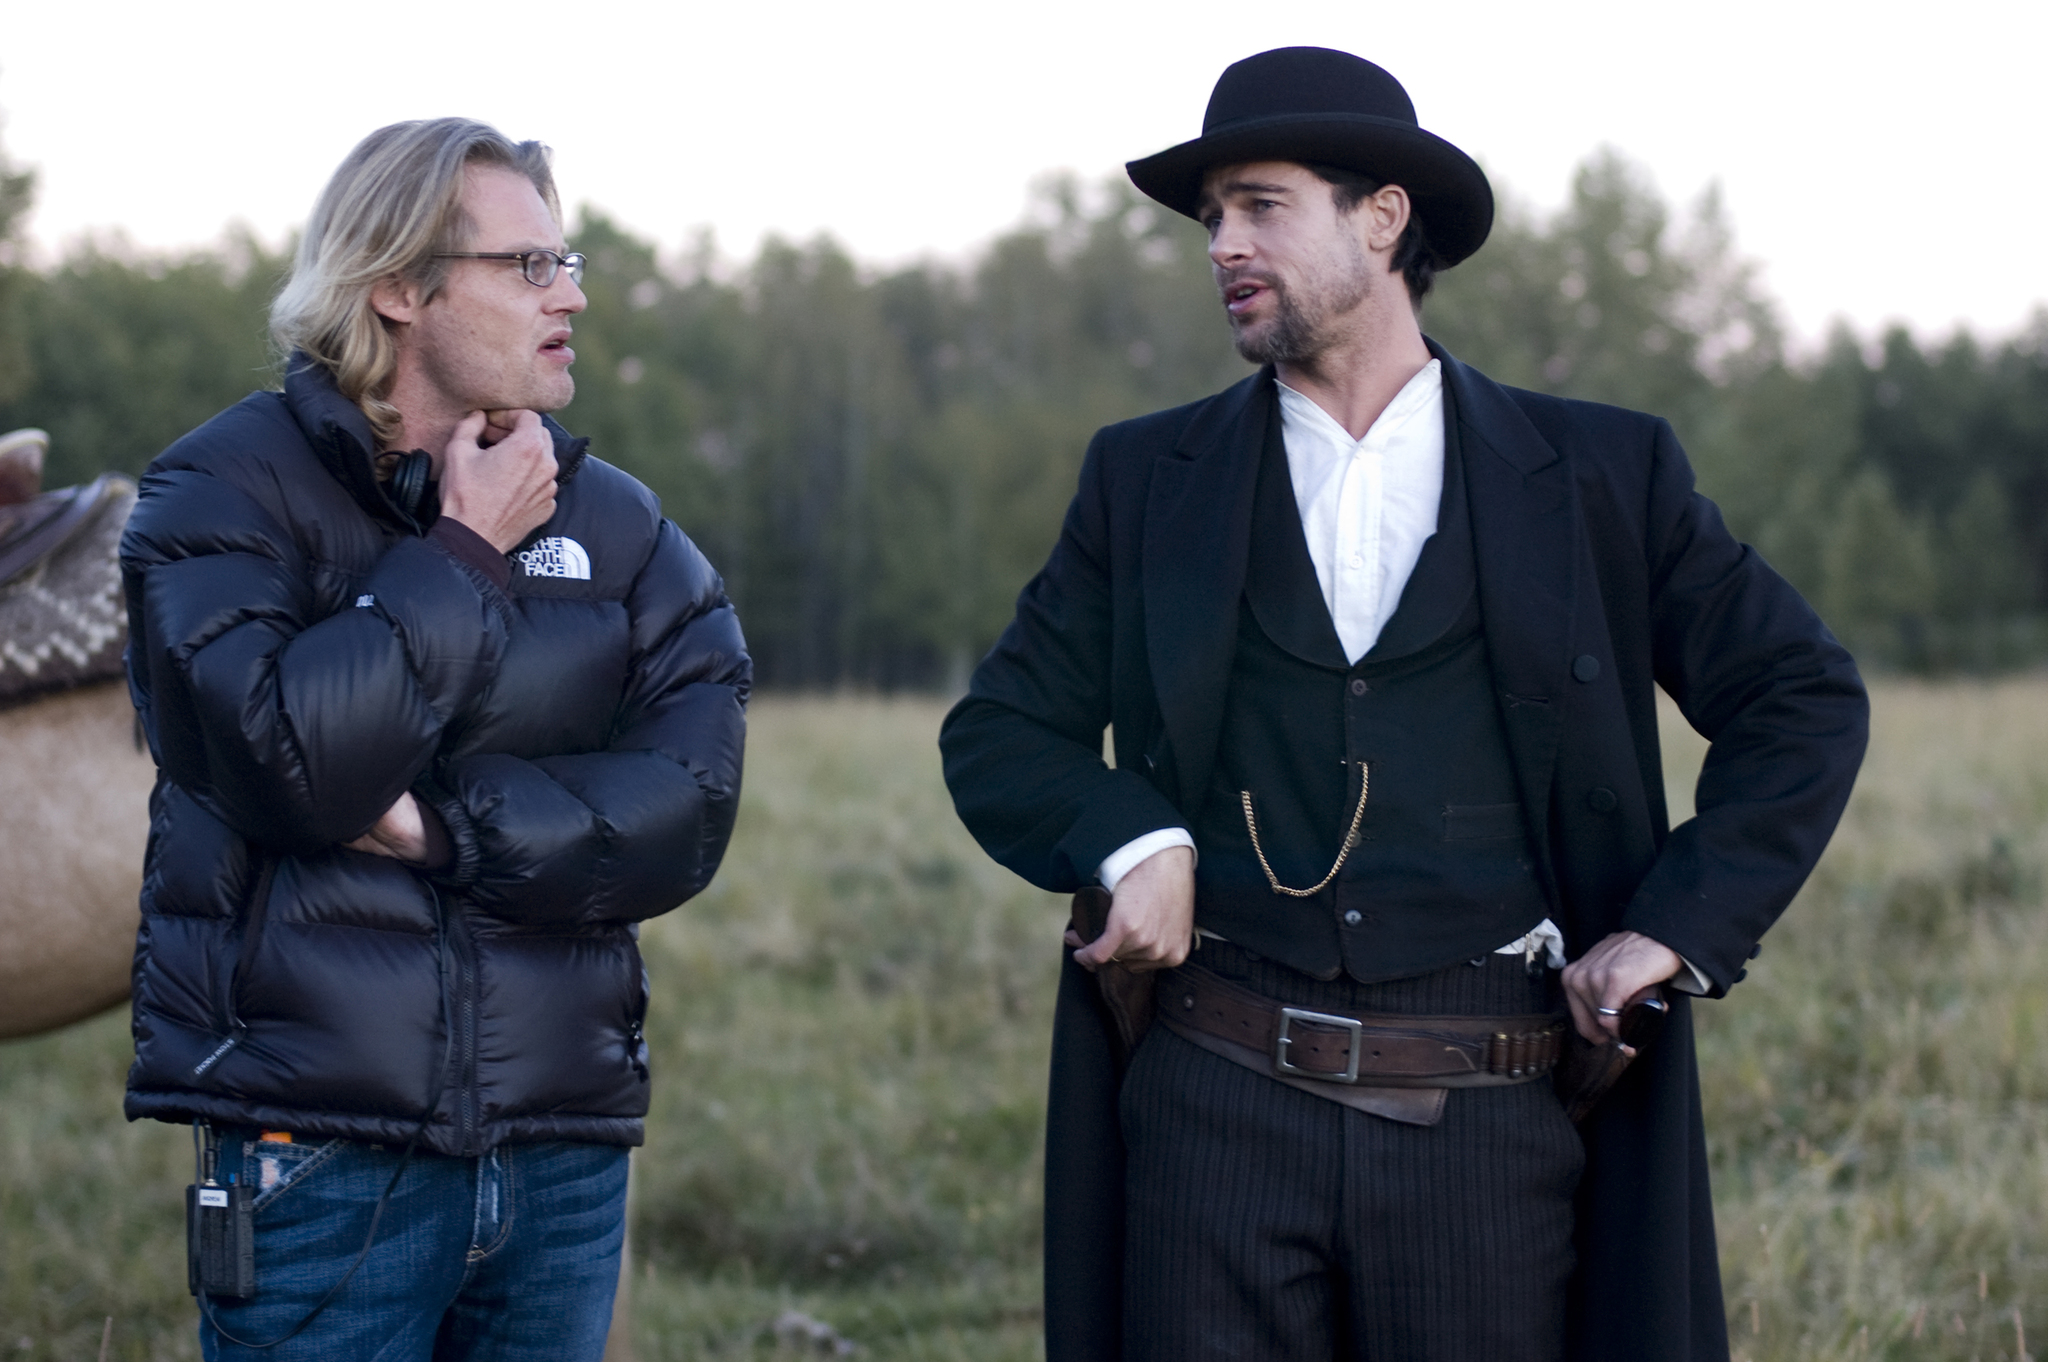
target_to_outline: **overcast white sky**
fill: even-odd
[[[2039,65],[2048,46],[2048,7],[2038,0],[1844,3],[1667,0],[1439,3],[1053,0],[1022,6],[891,0],[759,4],[370,0],[342,5],[14,1],[0,32],[0,142],[41,174],[32,238],[48,253],[86,230],[118,229],[147,248],[209,242],[234,220],[275,241],[303,218],[327,173],[363,132],[395,119],[461,112],[553,144],[565,202],[595,204],[671,250],[708,223],[729,255],[747,256],[764,231],[802,237],[827,229],[871,262],[964,252],[1019,219],[1036,176],[1063,167],[1093,177],[1196,133],[1212,81],[1228,62],[1268,47],[1304,42],[1343,48],[1380,62],[1406,84],[1425,125],[1475,154],[1504,191],[1542,207],[1562,201],[1573,165],[1603,142],[1648,167],[1666,197],[1684,202],[1718,179],[1744,251],[1760,260],[1796,334],[1812,340],[1839,314],[1866,332],[1894,318],[1937,336],[1959,323],[2007,333],[2048,300],[2048,117]]]

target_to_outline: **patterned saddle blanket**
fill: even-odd
[[[127,627],[118,562],[118,542],[137,495],[134,483],[109,473],[91,483],[34,495],[14,505],[0,505],[0,708],[46,693],[121,676]]]

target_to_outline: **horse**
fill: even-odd
[[[0,1039],[32,1035],[85,1019],[126,1000],[138,924],[140,880],[155,765],[141,743],[122,671],[126,619],[117,559],[118,541],[137,489],[118,475],[51,492],[39,490],[48,436],[28,429],[0,437],[0,806],[8,811],[0,822]]]

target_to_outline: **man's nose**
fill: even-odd
[[[587,297],[566,269],[558,272],[556,279],[547,289],[546,310],[572,315],[587,309]]]
[[[1242,263],[1251,256],[1250,235],[1241,216],[1225,212],[1218,222],[1210,241],[1208,253],[1213,263],[1221,268]]]

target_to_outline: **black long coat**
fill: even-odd
[[[1679,951],[1724,995],[1816,862],[1844,807],[1867,740],[1867,699],[1852,661],[1795,591],[1722,525],[1665,421],[1637,413],[1501,387],[1432,346],[1444,366],[1452,448],[1464,459],[1486,638],[1503,723],[1552,911],[1575,957],[1615,930],[1635,929]],[[1276,388],[1267,371],[1203,402],[1106,428],[1092,442],[1057,546],[941,732],[946,777],[962,819],[991,856],[1035,884],[1062,893],[1089,883],[1104,856],[1147,830],[1191,824],[1214,762],[1249,550],[1252,491]],[[1689,1011],[1681,999],[1658,1046],[1630,1072],[1584,1130],[1589,1157],[1581,1189],[1569,1356],[1587,1359],[1723,1359],[1727,1347]],[[1107,1036],[1078,967],[1067,961],[1056,1028],[1047,1159],[1047,1347],[1052,1362],[1116,1356],[1122,1165]],[[1653,686],[1661,686],[1711,744],[1690,821],[1670,830],[1664,801]],[[1115,767],[1100,759],[1104,726],[1113,727]]]

